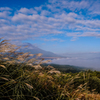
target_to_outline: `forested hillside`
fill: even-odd
[[[68,73],[73,72],[71,73],[75,73],[88,70],[90,68],[76,66],[70,65],[65,65],[53,64],[44,64],[41,66],[46,66],[50,65],[57,69],[58,70],[62,72]]]

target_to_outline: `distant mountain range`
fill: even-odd
[[[47,57],[45,58],[49,57],[47,58],[52,57],[58,58],[56,57],[60,58],[58,57],[64,57],[51,52],[43,50],[35,46],[30,43],[22,43],[24,44],[20,45],[22,47],[18,50],[21,52],[30,52],[32,54],[42,53],[43,54],[42,57]],[[27,46],[27,47],[26,48],[26,46]]]

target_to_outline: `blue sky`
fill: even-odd
[[[0,0],[0,37],[4,37],[5,39],[9,39],[13,42],[11,43],[20,44],[26,42],[32,43],[34,45],[38,46],[39,48],[59,54],[64,53],[83,53],[90,52],[88,53],[95,52],[100,52],[100,0]]]

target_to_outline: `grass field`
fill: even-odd
[[[100,72],[98,71],[91,71],[91,70],[75,72],[73,73],[61,72],[57,69],[52,66],[48,65],[49,66],[41,66],[41,64],[45,63],[51,61],[49,60],[45,61],[42,57],[42,59],[37,59],[42,55],[41,53],[37,54],[24,53],[20,52],[15,52],[21,47],[16,47],[18,46],[10,44],[7,40],[3,40],[1,37],[0,42],[0,100],[100,100]],[[30,57],[33,57],[31,60]]]

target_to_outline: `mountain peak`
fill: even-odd
[[[30,52],[32,54],[42,53],[43,55],[43,57],[62,57],[54,53],[47,51],[41,49],[35,46],[30,43],[23,43],[21,46],[21,47],[20,51],[23,52]],[[24,47],[27,46],[29,47]]]
[[[23,43],[22,46],[34,46],[30,43]]]

